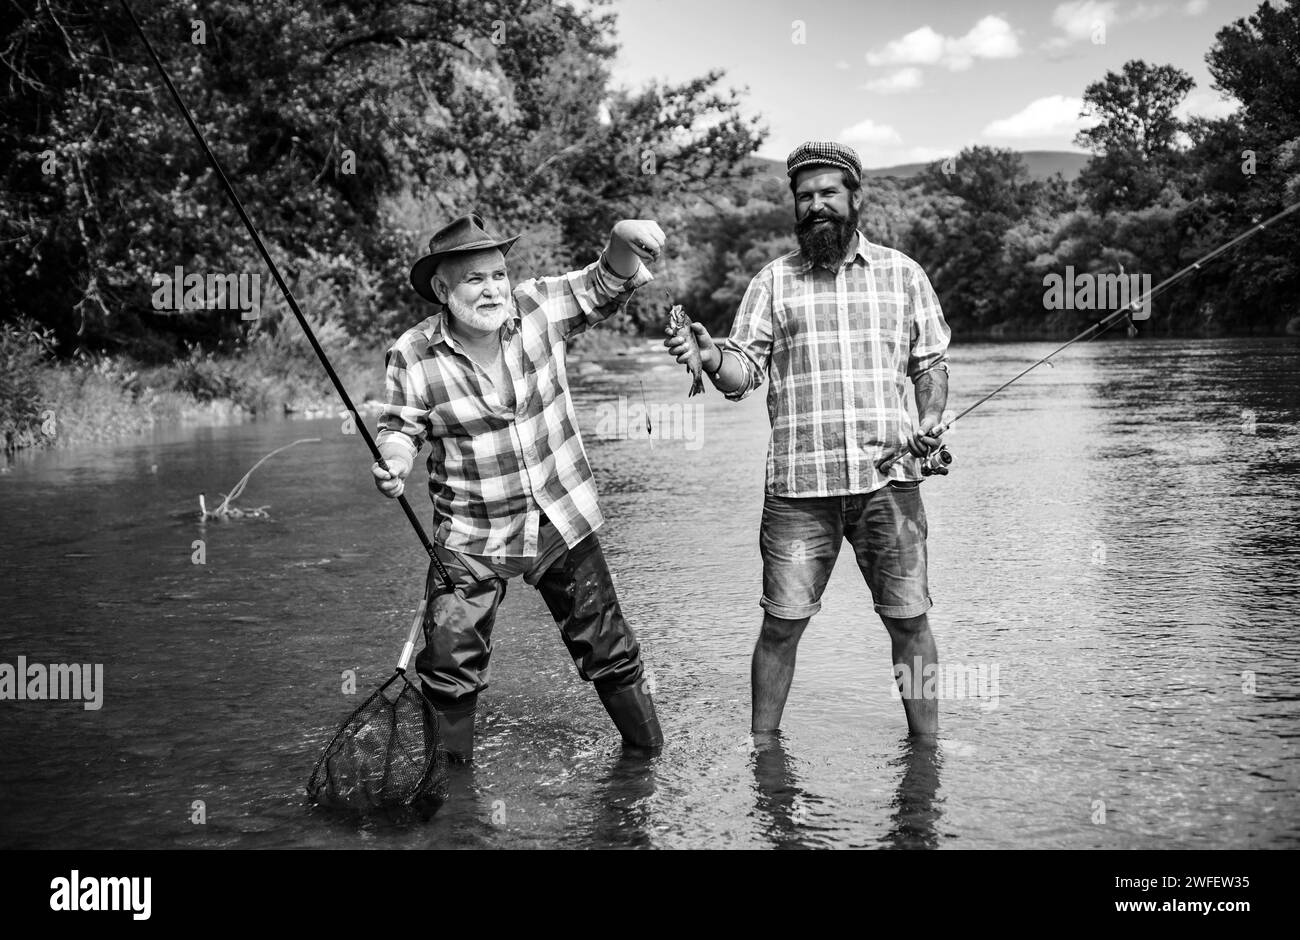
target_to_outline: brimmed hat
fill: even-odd
[[[485,231],[483,218],[476,214],[470,214],[456,219],[435,233],[429,241],[429,253],[417,260],[410,271],[410,281],[416,292],[432,303],[441,304],[431,287],[431,279],[438,264],[448,255],[499,248],[504,256],[521,236],[516,236],[503,240],[497,239]]]
[[[787,160],[787,176],[793,180],[797,172],[806,167],[819,165],[835,167],[849,172],[858,184],[861,180],[861,162],[856,152],[851,148],[833,141],[810,141],[802,144],[791,152]]]

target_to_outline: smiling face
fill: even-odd
[[[453,255],[439,265],[431,281],[432,289],[440,301],[447,305],[453,317],[475,334],[492,332],[498,329],[511,314],[513,303],[510,283],[504,256],[498,248],[482,251]]]
[[[814,217],[856,218],[861,204],[861,190],[850,190],[846,184],[844,171],[834,167],[814,166],[800,171],[796,174],[794,190],[796,221],[801,223],[810,212]]]
[[[836,269],[844,259],[855,233],[862,200],[861,191],[850,187],[844,171],[834,167],[814,166],[797,172],[792,187],[795,204],[796,232],[802,253],[815,265]]]

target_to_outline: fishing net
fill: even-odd
[[[422,604],[397,672],[364,701],[345,721],[317,762],[307,787],[309,797],[322,806],[361,812],[442,803],[447,797],[447,756],[440,739],[437,715],[419,688],[406,677],[405,668],[425,608]]]

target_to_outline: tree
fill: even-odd
[[[1213,178],[1230,197],[1210,200],[1214,218],[1204,231],[1218,240],[1235,235],[1300,198],[1300,0],[1290,0],[1278,6],[1265,2],[1250,17],[1239,19],[1218,31],[1206,60],[1216,88],[1241,102],[1236,120],[1209,127],[1196,150],[1208,178]],[[1195,281],[1202,294],[1209,292],[1226,312],[1223,325],[1228,328],[1276,330],[1288,325],[1300,330],[1300,262],[1295,247],[1300,241],[1300,222],[1294,214],[1254,238],[1248,250],[1238,251]],[[1209,251],[1217,242],[1203,238],[1193,247]]]
[[[1126,62],[1120,73],[1108,72],[1102,81],[1090,84],[1084,91],[1085,115],[1098,118],[1100,123],[1077,134],[1075,142],[1092,150],[1096,154],[1082,172],[1079,182],[1093,208],[1099,212],[1121,209],[1140,209],[1153,204],[1166,184],[1170,183],[1178,168],[1178,136],[1184,127],[1174,112],[1195,84],[1189,75],[1172,66],[1151,66],[1139,59]]]
[[[608,88],[614,19],[598,6],[580,9],[550,0],[501,2],[317,0],[215,3],[199,9],[179,0],[161,0],[142,15],[147,32],[290,282],[325,300],[324,315],[368,336],[425,315],[406,282],[406,272],[431,229],[458,214],[479,210],[499,230],[540,230],[545,239],[521,247],[534,263],[564,268],[590,258],[602,229],[626,208],[694,194],[742,177],[762,130],[737,115],[738,96],[719,91],[717,72],[677,86],[632,93]],[[168,357],[184,339],[237,344],[248,326],[224,312],[161,317],[150,306],[152,275],[180,265],[190,271],[266,273],[231,206],[170,101],[126,16],[118,7],[77,0],[17,0],[0,14],[6,37],[0,52],[0,167],[0,299],[7,317],[25,313],[56,330],[65,352],[84,345]],[[659,155],[659,175],[642,174],[636,161],[647,147]]]
[[[1004,267],[1003,242],[1006,233],[1028,213],[1044,194],[1044,185],[1030,180],[1023,157],[1009,150],[975,146],[962,151],[952,164],[933,163],[918,176],[921,192],[930,198],[921,200],[917,209],[918,221],[907,244],[929,275],[948,319],[960,328],[964,323],[985,331],[1012,315],[1000,303],[1009,278],[1020,276]]]

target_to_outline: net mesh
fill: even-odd
[[[399,672],[362,703],[342,725],[317,763],[308,785],[308,795],[320,805],[359,812],[444,802],[447,796],[447,758],[437,731],[437,716],[420,690]]]

